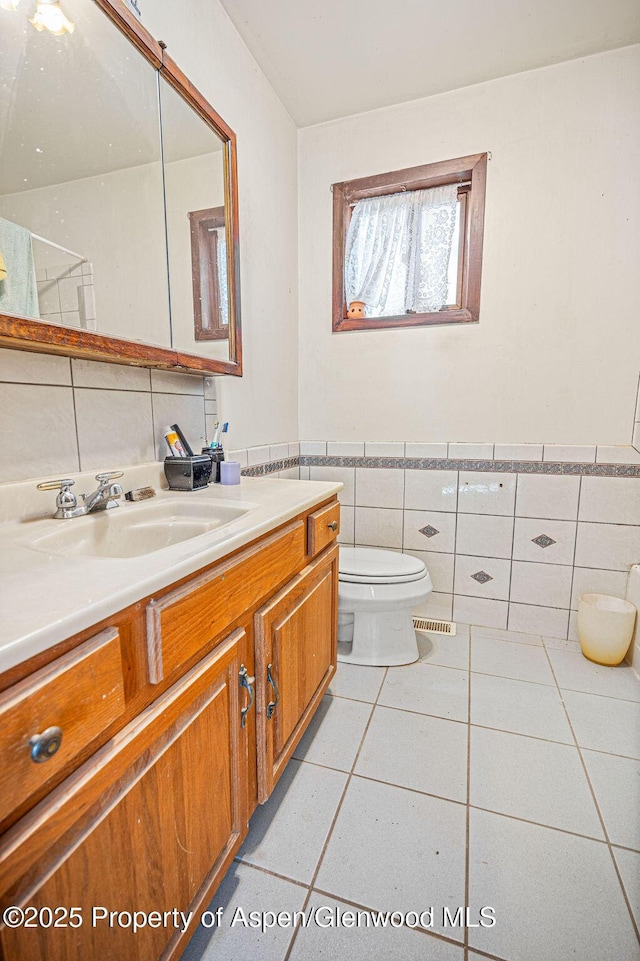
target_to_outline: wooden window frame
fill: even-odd
[[[189,212],[191,240],[192,273],[195,341],[228,340],[229,332],[228,324],[222,324],[220,315],[219,286],[217,251],[218,238],[216,230],[225,226],[225,207],[219,207]]]
[[[337,332],[458,323],[477,323],[479,319],[487,160],[489,154],[483,153],[339,183],[333,185],[333,330]],[[458,197],[462,202],[461,214],[460,249],[458,264],[458,296],[456,305],[446,305],[439,311],[382,317],[348,318],[344,284],[344,258],[347,232],[355,203],[362,199],[412,190],[424,189],[454,183],[462,184]]]

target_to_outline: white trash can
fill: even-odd
[[[597,593],[587,593],[579,596],[578,607],[578,636],[584,657],[599,664],[614,666],[620,664],[628,650],[632,638],[636,614],[636,607],[628,601],[615,596]]]

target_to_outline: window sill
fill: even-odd
[[[464,323],[478,323],[478,318],[473,316],[469,310],[462,308],[458,309],[449,309],[423,314],[405,314],[385,317],[352,319],[344,317],[332,325],[335,332],[361,330],[394,329],[400,327],[431,326]]]

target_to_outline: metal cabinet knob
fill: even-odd
[[[61,745],[62,737],[62,728],[53,726],[46,729],[43,733],[32,736],[29,741],[31,758],[35,763],[41,763],[47,761],[57,752]]]
[[[338,522],[335,520],[329,523],[328,523],[327,527],[335,532],[338,528]]]

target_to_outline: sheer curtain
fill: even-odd
[[[219,290],[219,304],[220,318],[219,323],[223,326],[228,326],[229,320],[228,285],[228,271],[225,230],[223,226],[217,230],[217,244],[216,248],[217,262],[217,270]]]
[[[447,301],[448,269],[456,218],[457,184],[451,184],[439,187],[403,192],[361,200],[355,206],[346,239],[345,262],[345,281],[346,303],[363,300],[367,317],[401,315],[408,311],[421,313],[439,310]]]

